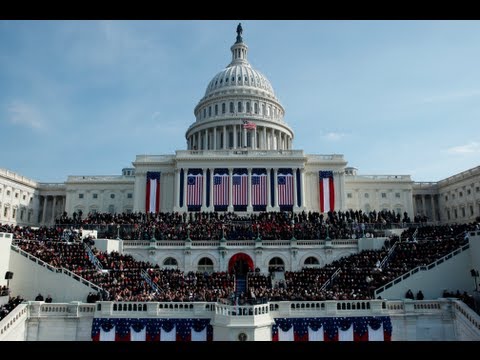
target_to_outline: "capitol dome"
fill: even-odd
[[[219,150],[243,148],[270,150],[284,150],[292,148],[293,130],[284,122],[284,108],[276,97],[270,82],[260,71],[254,69],[247,60],[248,47],[243,41],[242,34],[243,30],[240,24],[237,28],[237,35],[236,42],[231,46],[232,60],[226,68],[215,75],[206,88],[205,94],[194,109],[196,120],[186,132],[187,146],[189,150]]]

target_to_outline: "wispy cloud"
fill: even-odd
[[[7,117],[9,122],[15,125],[25,126],[34,129],[39,129],[44,128],[45,124],[42,118],[37,109],[33,106],[22,101],[15,100],[11,102],[7,107]]]
[[[472,97],[476,97],[480,96],[480,90],[466,90],[464,91],[460,91],[452,92],[444,94],[429,96],[422,99],[421,100],[422,103],[435,103],[452,101],[470,98]]]
[[[323,133],[322,137],[330,141],[338,141],[345,137],[346,135],[345,133],[337,132],[329,132],[324,134]]]
[[[479,153],[480,155],[480,143],[475,141],[472,141],[468,143],[463,145],[451,147],[446,150],[448,153],[453,154],[474,154]]]

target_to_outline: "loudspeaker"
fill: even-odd
[[[8,270],[5,274],[5,279],[7,280],[11,280],[13,277],[13,272],[9,271]]]

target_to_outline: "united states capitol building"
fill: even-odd
[[[387,210],[402,214],[406,211],[412,219],[416,215],[425,215],[431,221],[450,223],[470,222],[480,215],[480,166],[470,169],[440,181],[427,183],[414,182],[409,175],[360,175],[356,168],[347,166],[347,160],[340,154],[305,154],[303,150],[294,148],[294,129],[285,121],[285,110],[277,97],[269,80],[260,72],[252,67],[248,60],[248,47],[240,33],[231,48],[231,62],[209,81],[204,94],[194,109],[195,120],[185,132],[187,148],[170,155],[137,155],[131,168],[122,169],[121,175],[99,176],[95,175],[69,176],[64,183],[40,183],[5,169],[0,170],[0,223],[27,225],[53,224],[54,219],[65,211],[69,214],[80,211],[84,214],[91,212],[108,212],[113,213],[146,211],[146,172],[159,172],[159,210],[163,212],[211,211],[215,210],[214,187],[214,174],[220,173],[229,177],[229,190],[223,211],[251,212],[258,211],[320,211],[319,177],[320,171],[331,171],[333,175],[334,198],[333,210],[361,210],[365,212]],[[232,191],[232,177],[239,174],[246,175],[248,189],[252,189],[252,174],[267,176],[262,207],[255,204],[251,191],[246,191],[246,203],[236,207]],[[192,172],[203,180],[196,206],[189,206],[187,195],[187,177]],[[292,179],[290,199],[279,199],[278,175],[287,175]],[[243,125],[245,120],[254,125],[253,129]]]
[[[62,183],[41,183],[6,169],[0,169],[0,224],[37,227],[50,226],[63,214],[128,213],[163,213],[196,214],[200,212],[235,213],[241,216],[265,212],[324,213],[331,211],[389,211],[412,219],[419,214],[431,224],[468,224],[480,217],[480,165],[437,182],[415,182],[409,174],[377,175],[362,175],[340,154],[304,154],[303,150],[294,148],[294,129],[285,121],[285,110],[277,97],[269,80],[248,62],[248,48],[239,24],[229,64],[209,81],[203,96],[193,110],[195,119],[185,133],[186,149],[163,155],[136,155],[131,167],[122,169],[120,175],[71,175]],[[54,304],[32,301],[18,305],[0,324],[0,340],[82,340],[155,339],[215,341],[276,340],[312,341],[320,339],[340,341],[439,340],[480,340],[480,317],[460,301],[441,297],[443,289],[471,289],[470,269],[480,268],[480,230],[465,232],[464,243],[426,266],[416,268],[375,290],[370,300],[272,301],[247,305],[207,302],[151,302],[103,301],[84,303],[88,293],[102,291],[99,286],[64,268],[57,268],[21,248],[10,233],[0,233],[0,285],[7,285],[2,276],[7,271],[15,274],[9,288],[31,300],[40,292],[53,294]],[[327,225],[327,238],[270,240],[194,239],[146,239],[95,238],[95,246],[106,253],[130,254],[137,260],[190,272],[229,272],[238,264],[247,263],[257,271],[267,274],[280,264],[285,271],[299,272],[305,267],[319,268],[340,259],[366,250],[376,251],[382,249],[390,235],[401,236],[402,228],[343,239],[329,239]],[[404,298],[406,289],[423,290],[426,301],[409,301]],[[85,244],[85,251],[90,259],[96,257]],[[148,276],[142,273],[146,282],[151,284]],[[394,250],[388,250],[386,261]]]

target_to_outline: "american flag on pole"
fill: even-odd
[[[284,205],[293,206],[293,175],[288,173],[286,174],[279,173],[277,177],[278,187],[277,185],[278,191],[278,205]]]
[[[232,192],[233,202],[232,200],[233,205],[247,205],[247,196],[248,174],[234,174],[232,182]]]
[[[335,197],[334,186],[333,171],[319,171],[319,186],[320,208],[320,212],[334,211],[334,203]]]
[[[152,172],[148,171],[146,177],[146,204],[145,209],[146,213],[158,213],[160,205],[160,172]]]
[[[255,130],[256,128],[256,124],[253,122],[247,120],[243,120],[243,128],[247,130]]]
[[[202,206],[203,184],[203,174],[188,174],[187,181],[187,206]]]
[[[214,174],[213,189],[213,206],[224,206],[228,205],[229,201],[228,197],[229,197],[229,174]]]
[[[267,174],[252,174],[252,180],[251,178],[252,187],[251,192],[252,190],[252,205],[267,205],[267,186],[266,188]]]

